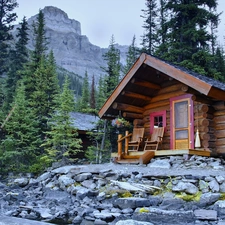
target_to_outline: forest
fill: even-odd
[[[73,127],[70,115],[71,112],[80,112],[92,114],[97,116],[99,110],[123,77],[128,71],[141,53],[146,53],[206,76],[225,82],[225,58],[223,45],[218,44],[216,33],[221,14],[217,12],[217,0],[208,1],[204,0],[175,0],[146,0],[146,8],[142,10],[144,34],[141,38],[141,47],[137,47],[136,36],[132,36],[132,42],[129,46],[125,66],[120,63],[120,52],[116,47],[114,34],[110,39],[108,50],[103,56],[107,66],[103,69],[105,76],[100,78],[97,85],[93,74],[92,83],[89,84],[87,71],[83,79],[79,74],[71,73],[56,65],[53,51],[48,48],[48,41],[45,34],[45,19],[41,9],[38,14],[37,20],[33,23],[32,30],[28,29],[26,17],[22,19],[17,30],[16,39],[12,35],[13,23],[18,16],[13,12],[18,5],[17,0],[1,0],[0,5],[0,141],[0,159],[1,173],[16,172],[27,172],[38,173],[43,171],[54,162],[73,163],[77,161],[76,154],[83,150],[81,141],[78,137],[77,129]],[[115,146],[115,126],[109,121],[101,119],[96,125],[96,129],[88,133],[93,143],[84,154],[89,162],[98,163],[107,162],[110,158],[110,154]],[[33,33],[34,50],[30,51],[27,47],[29,31]]]

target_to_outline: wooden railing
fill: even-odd
[[[128,134],[130,133],[127,131],[125,132],[125,136],[124,136],[121,134],[118,135],[118,141],[117,139],[118,145],[118,160],[121,160],[123,154],[126,155],[128,155],[128,144],[129,140],[132,135],[132,133]],[[123,149],[123,140],[124,142],[124,152]]]

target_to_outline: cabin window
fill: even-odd
[[[162,111],[156,112],[150,114],[150,133],[152,133],[153,132],[153,128],[156,127],[164,127],[165,129],[166,125],[166,110]]]

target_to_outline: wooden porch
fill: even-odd
[[[111,156],[114,160],[115,163],[123,164],[148,164],[152,158],[157,157],[163,156],[184,155],[193,155],[204,156],[209,157],[211,152],[210,151],[198,148],[199,149],[174,149],[150,151],[149,150],[145,151],[143,151],[143,147],[144,143],[142,145],[141,150],[137,151],[128,151],[128,147],[129,137],[125,138],[120,133],[118,136],[118,152],[116,153],[112,153]]]

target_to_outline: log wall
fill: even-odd
[[[185,85],[179,84],[180,85],[175,85],[167,87],[164,88],[159,91],[157,96],[152,98],[151,103],[145,107],[145,110],[143,114],[143,120],[145,121],[144,125],[145,129],[145,134],[146,136],[150,136],[150,114],[154,112],[162,111],[166,110],[166,128],[164,132],[164,134],[163,141],[161,146],[159,146],[159,149],[169,150],[170,148],[170,98],[175,97],[186,94],[188,89]]]
[[[194,96],[192,99],[194,103],[194,133],[195,135],[198,128],[201,145],[200,149],[210,150],[212,156],[225,155],[225,101],[216,102],[208,101],[202,97],[201,98]],[[145,137],[150,136],[150,114],[154,112],[166,110],[166,128],[164,133],[163,142],[159,148],[165,149],[170,149],[170,98],[180,95],[188,93],[188,90],[181,85],[176,85],[162,89],[161,89],[156,97],[153,97],[151,103],[145,107],[144,112],[141,117],[134,119],[134,127],[145,127]],[[166,96],[168,97],[166,100]]]
[[[214,104],[213,103],[214,113],[214,119],[213,117],[215,132],[215,139],[216,151],[217,155],[221,155],[225,156],[225,102],[223,101],[221,101]]]
[[[211,154],[216,154],[216,145],[215,143],[216,139],[214,133],[215,133],[215,129],[213,120],[214,116],[213,114],[214,112],[214,108],[209,105],[205,103],[207,101],[201,102],[199,102],[200,100],[197,102],[198,101],[194,101],[194,130],[195,136],[198,128],[200,141],[201,145],[200,148],[204,148],[205,150],[209,150],[213,153]]]

